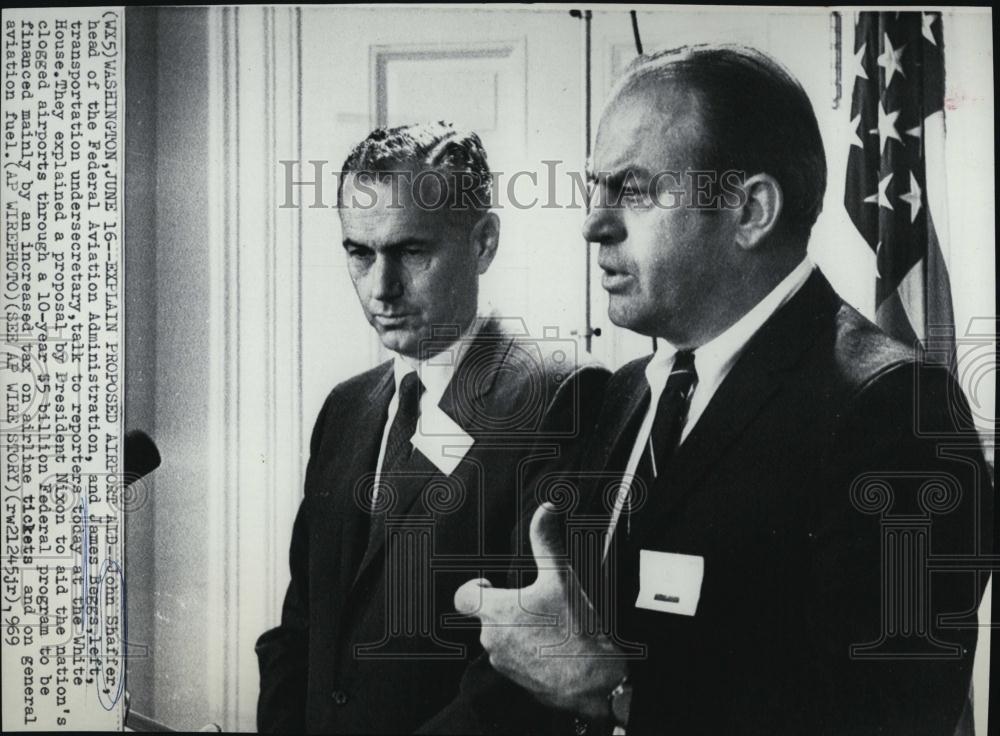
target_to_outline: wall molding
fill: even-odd
[[[387,106],[388,108],[386,77],[388,65],[395,61],[405,61],[414,62],[434,60],[479,59],[497,59],[524,58],[524,40],[511,41],[481,41],[477,42],[424,44],[416,43],[386,44],[373,44],[370,48],[370,99],[371,103],[370,120],[372,128],[387,125]]]
[[[287,7],[234,7],[210,9],[209,40],[209,158],[207,164],[211,296],[209,313],[210,343],[209,431],[211,463],[207,528],[219,532],[210,539],[207,564],[210,586],[208,671],[209,697],[225,730],[254,730],[258,686],[257,665],[253,647],[256,637],[279,620],[278,602],[287,580],[288,533],[301,495],[303,470],[301,333],[302,231],[299,210],[278,209],[281,188],[279,160],[301,157],[301,61],[299,9]]]

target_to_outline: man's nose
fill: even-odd
[[[626,237],[626,230],[622,220],[620,208],[596,205],[586,219],[583,226],[583,236],[587,242],[613,245],[622,242]]]
[[[390,301],[401,296],[403,292],[402,274],[396,259],[385,255],[378,255],[373,263],[371,276],[372,282],[372,296],[376,299],[382,301]]]

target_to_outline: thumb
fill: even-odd
[[[563,515],[556,512],[552,504],[544,503],[537,510],[532,519],[530,529],[530,541],[538,572],[538,577],[533,587],[550,593],[554,592],[568,604],[570,616],[583,631],[600,632],[600,618],[579,581],[566,549],[566,529]]]
[[[532,552],[538,571],[538,575],[535,585],[547,588],[564,585],[568,563],[565,545],[565,530],[562,517],[549,502],[545,502],[534,513],[530,526],[529,535]]]
[[[468,581],[457,589],[454,598],[454,604],[457,612],[464,615],[475,615],[482,618],[481,603],[485,605],[485,589],[493,587],[490,581],[484,578],[476,578]]]

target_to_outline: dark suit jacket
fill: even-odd
[[[363,495],[370,488],[394,383],[391,361],[338,385],[328,396],[314,428],[303,500],[293,530],[290,557],[292,578],[283,607],[281,625],[261,636],[257,644],[261,679],[257,727],[262,731],[366,733],[411,732],[454,698],[468,659],[480,652],[477,629],[466,620],[454,621],[453,592],[467,579],[483,575],[501,582],[510,562],[508,538],[518,516],[519,484],[529,468],[547,400],[572,372],[575,360],[567,345],[516,339],[488,320],[463,357],[439,406],[476,441],[451,476],[443,474],[417,450],[406,470],[395,476],[382,475],[390,487],[380,490],[379,513],[371,514]],[[368,544],[370,526],[374,543]]]
[[[893,341],[841,300],[817,271],[803,288],[754,336],[632,520],[630,535],[620,523],[607,565],[591,557],[571,558],[591,595],[620,644],[645,648],[630,666],[634,690],[628,734],[952,734],[967,696],[976,641],[976,611],[986,579],[974,557],[991,549],[992,488],[962,391],[944,368],[918,364],[911,350]],[[642,411],[647,357],[624,366],[609,381],[597,423],[580,449],[576,470],[565,473],[579,484],[581,502],[569,512],[579,526],[588,518],[608,518],[604,501],[609,483],[622,475]],[[462,707],[454,706],[451,719],[487,732],[549,732],[574,724],[565,714],[541,715],[529,700],[513,705],[518,689],[491,671],[483,656],[464,679]],[[696,614],[688,616],[636,608],[640,549],[703,557],[704,575]],[[526,507],[517,542],[523,546],[532,509]],[[450,731],[448,718],[428,730]],[[526,552],[521,566],[532,567]]]

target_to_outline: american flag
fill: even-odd
[[[954,365],[954,322],[950,286],[945,257],[947,223],[944,154],[944,115],[945,75],[941,13],[909,12],[863,12],[856,14],[853,65],[854,82],[851,111],[851,137],[844,204],[854,224],[876,254],[876,311],[878,324],[890,334],[910,344],[926,348],[932,342],[934,355]],[[948,348],[942,352],[942,340]]]

